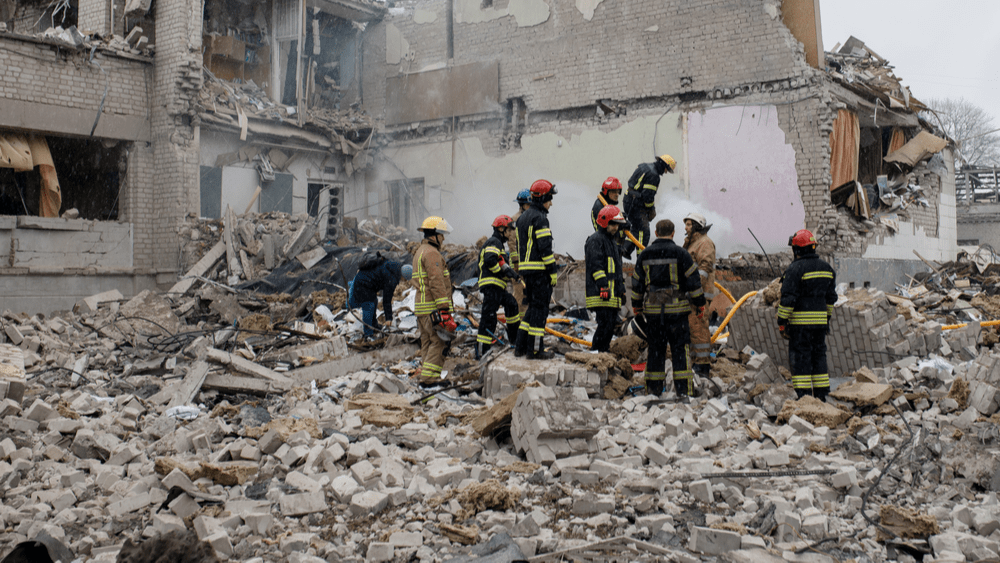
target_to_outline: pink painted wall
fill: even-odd
[[[700,207],[706,208],[710,213],[729,220],[729,232],[711,232],[718,248],[719,257],[738,251],[761,251],[747,229],[751,228],[768,252],[786,249],[789,235],[804,226],[804,210],[797,180],[794,149],[785,141],[785,135],[779,126],[776,108],[772,106],[740,106],[717,108],[688,115],[688,169],[690,199]]]

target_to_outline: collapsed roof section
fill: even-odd
[[[387,11],[382,5],[366,0],[274,0],[264,3],[246,3],[242,0],[207,0],[205,4],[203,59],[206,77],[198,105],[202,125],[238,133],[244,142],[251,135],[279,140],[284,144],[341,153],[350,158],[345,168],[349,175],[368,164],[365,151],[375,128],[375,121],[360,108],[362,90],[360,46],[369,23],[381,19]]]

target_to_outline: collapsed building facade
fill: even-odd
[[[0,42],[5,110],[0,120],[4,154],[21,154],[21,163],[4,163],[0,250],[6,291],[0,306],[30,311],[65,308],[83,296],[116,287],[128,296],[148,287],[169,287],[186,268],[179,233],[187,217],[221,217],[227,211],[308,213],[333,241],[344,217],[381,218],[411,230],[427,214],[444,214],[456,227],[456,242],[473,243],[496,213],[513,212],[513,195],[539,176],[553,180],[560,191],[552,219],[557,251],[579,257],[591,224],[586,218],[601,180],[612,175],[626,179],[638,163],[668,152],[678,160],[678,172],[661,182],[660,217],[679,220],[690,201],[728,224],[715,230],[722,250],[783,249],[790,233],[803,226],[815,230],[824,248],[834,253],[842,281],[889,286],[920,264],[913,251],[930,260],[950,260],[956,249],[954,174],[942,140],[921,135],[920,104],[894,77],[887,63],[854,38],[835,53],[824,53],[817,0],[628,3],[479,0],[424,0],[384,4],[358,0],[246,3],[235,0],[132,2],[81,0],[69,17],[24,0],[9,11]],[[74,207],[80,218],[57,218]]]

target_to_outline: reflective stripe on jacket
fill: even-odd
[[[701,306],[706,303],[697,269],[689,253],[669,239],[656,238],[637,258],[632,281],[632,299],[633,307],[641,307],[644,314],[689,314],[691,305]]]
[[[778,319],[785,319],[792,325],[826,326],[837,299],[835,273],[832,267],[814,253],[797,257],[789,266],[783,275]]]
[[[715,280],[716,282],[715,271],[716,249],[713,241],[704,232],[694,232],[684,241],[684,249],[688,251],[697,267],[701,282],[702,289],[707,300],[712,300],[716,296]]]
[[[585,244],[585,258],[586,272],[585,287],[587,308],[611,307],[616,309],[621,307],[625,290],[620,252],[617,245],[604,228],[589,236]],[[606,300],[602,299],[599,294],[602,287],[609,288],[610,299]]]
[[[452,288],[449,271],[439,249],[427,239],[423,239],[414,256],[413,267],[413,281],[417,288],[415,303],[415,315],[420,316],[430,315],[436,310],[444,310],[452,313]]]
[[[485,286],[492,285],[505,289],[507,285],[507,278],[503,275],[501,265],[501,260],[507,261],[509,258],[507,254],[503,249],[503,242],[494,236],[487,240],[480,252],[479,265],[479,279],[478,284],[480,288]]]
[[[537,272],[546,271],[550,273],[555,272],[556,268],[552,245],[552,235],[547,216],[548,212],[540,203],[532,202],[531,207],[520,216],[517,221],[518,252],[520,259],[519,272]]]

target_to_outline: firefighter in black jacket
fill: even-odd
[[[825,401],[830,389],[827,361],[826,335],[837,297],[835,286],[835,273],[832,267],[816,254],[817,241],[811,232],[803,229],[796,232],[788,241],[793,251],[794,259],[783,275],[780,302],[777,318],[779,331],[788,342],[790,364],[794,388],[799,398],[810,394],[821,400]]]
[[[552,235],[547,216],[552,203],[553,195],[557,193],[555,186],[549,180],[535,180],[529,189],[532,197],[532,204],[516,221],[519,259],[519,272],[523,278],[525,286],[524,292],[527,308],[522,317],[515,348],[515,356],[533,359],[547,359],[553,357],[553,353],[544,351],[541,342],[546,325],[549,304],[553,290],[557,282],[557,269],[552,248]],[[539,340],[539,352],[535,347],[536,336]]]
[[[703,315],[706,302],[697,268],[688,252],[673,242],[674,226],[671,220],[661,220],[656,225],[656,238],[637,258],[632,281],[632,303],[635,316],[645,315],[649,348],[645,377],[648,393],[658,395],[664,391],[666,348],[669,343],[671,350],[674,386],[678,398],[686,398],[694,394],[689,348],[690,340],[688,317],[693,304],[699,316]]]
[[[601,210],[596,219],[598,231],[587,238],[585,245],[586,275],[586,307],[595,312],[597,327],[591,345],[593,351],[608,352],[625,291],[620,252],[615,241],[618,230],[624,226],[626,222],[620,210],[611,204]]]
[[[504,244],[514,227],[512,218],[506,215],[500,215],[492,222],[493,234],[485,243],[480,252],[479,267],[479,287],[482,294],[482,306],[477,338],[477,358],[485,354],[497,340],[496,336],[497,312],[502,304],[506,318],[506,330],[508,342],[516,338],[521,317],[517,303],[513,295],[506,291],[508,280],[517,284],[520,277],[510,264],[510,256],[504,250]]]
[[[653,163],[643,163],[638,166],[628,181],[628,190],[623,199],[624,213],[629,225],[630,232],[639,242],[643,246],[648,245],[650,236],[649,222],[655,217],[655,198],[659,185],[661,175],[665,173],[673,173],[676,168],[676,160],[667,153],[656,158]],[[630,241],[625,241],[622,248],[622,255],[626,258],[631,258],[632,250],[636,248],[635,244]]]

